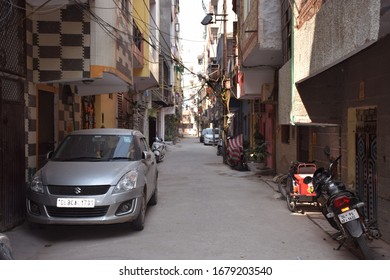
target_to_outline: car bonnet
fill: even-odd
[[[65,162],[49,161],[41,170],[42,180],[44,185],[88,185],[116,185],[123,175],[131,170],[135,170],[141,163],[139,161],[133,162],[124,161],[110,162]]]

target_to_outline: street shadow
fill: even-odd
[[[49,243],[44,246],[50,246],[50,243],[65,241],[79,241],[95,239],[101,239],[114,238],[127,237],[141,233],[142,231],[133,230],[130,223],[93,225],[48,225],[34,224],[26,221],[22,226],[22,230],[26,231],[27,234],[31,235],[45,243]],[[145,229],[147,228],[148,220],[148,216],[152,214],[154,211],[153,207],[147,209],[145,221]]]

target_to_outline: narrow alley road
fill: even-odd
[[[146,260],[155,259],[165,260],[170,259],[184,260],[189,259],[207,260],[218,259],[260,259],[273,260],[284,259],[288,260],[307,259],[315,260],[332,259],[357,259],[345,247],[338,251],[334,250],[338,245],[328,235],[304,215],[289,212],[283,200],[278,199],[278,194],[260,178],[252,173],[235,171],[222,164],[222,158],[216,155],[216,147],[205,146],[199,142],[198,138],[183,138],[177,145],[168,145],[168,152],[163,163],[159,163],[159,200],[157,205],[149,208],[147,212],[145,228],[142,232],[132,231],[129,225],[81,226],[51,226],[44,228],[30,228],[26,223],[6,233],[12,241],[15,259],[43,259],[66,260],[85,259],[89,260],[130,259]]]

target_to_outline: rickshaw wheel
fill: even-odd
[[[296,212],[296,202],[294,198],[289,194],[288,193],[286,197],[287,205],[288,209],[292,212]]]
[[[288,209],[292,212],[296,212],[296,201],[294,197],[290,194],[293,192],[293,186],[291,178],[289,178],[287,179],[286,194],[286,200]]]
[[[283,176],[279,179],[278,186],[279,191],[283,199],[285,199],[287,195],[287,181],[288,177],[289,176],[285,175]]]

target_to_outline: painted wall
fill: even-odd
[[[292,109],[292,73],[291,75],[292,69],[292,62],[290,59],[286,64],[281,67],[279,71],[279,83],[278,104],[279,124],[284,125],[290,124],[291,120],[291,116],[290,116]]]
[[[342,180],[353,189],[356,183],[354,174],[355,170],[356,144],[354,140],[356,128],[356,121],[354,117],[356,109],[377,108],[377,119],[376,123],[377,143],[376,147],[377,157],[377,178],[378,221],[384,239],[390,243],[390,222],[388,218],[390,214],[390,166],[389,162],[390,150],[390,129],[388,125],[390,121],[390,98],[388,94],[390,89],[390,70],[388,66],[390,62],[390,36],[388,35],[352,57],[318,75],[299,84],[300,93],[310,118],[320,122],[326,121],[340,124],[341,132],[327,130],[317,135],[318,147],[317,155],[321,155],[321,146],[328,145],[333,149],[332,155],[338,154],[337,149],[343,154],[343,167],[341,173]]]
[[[256,1],[252,0],[250,3],[250,10],[246,17],[244,9],[240,9],[240,15],[243,20],[239,21],[240,36],[239,39],[240,48],[243,63],[248,66],[255,65],[279,65],[281,62],[281,51],[282,47],[281,30],[280,1],[268,1],[264,0]],[[245,4],[241,1],[241,7]]]
[[[345,59],[355,54],[373,43],[378,39],[379,25],[380,0],[374,0],[370,1],[364,0],[347,1],[329,0],[323,4],[321,8],[315,16],[305,23],[298,29],[294,27],[294,82],[302,81],[327,69]],[[293,107],[294,121],[302,123],[313,122],[308,116],[301,99],[296,89],[294,90],[294,103]],[[294,15],[298,16],[297,6],[295,4]]]
[[[148,41],[150,34],[150,29],[149,22],[151,21],[149,11],[148,13],[149,5],[149,1],[133,1],[133,10],[134,20],[141,32],[144,39]],[[150,49],[149,51],[150,46],[145,41],[143,44],[143,54],[145,61],[144,67],[139,69],[134,69],[134,75],[140,77],[149,77],[150,73],[150,63],[147,61],[151,61],[150,54]],[[146,2],[146,7],[145,5]]]
[[[118,126],[117,117],[117,95],[115,94],[103,94],[99,95],[96,95],[95,108],[96,128],[99,128],[103,126],[106,128],[115,128]]]

